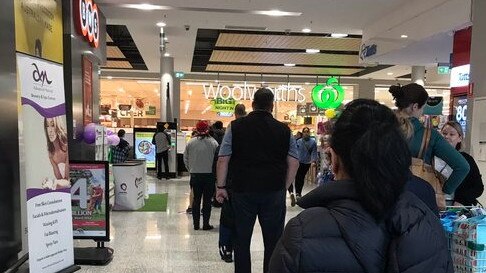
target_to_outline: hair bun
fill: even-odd
[[[395,99],[403,96],[403,88],[399,85],[392,85],[391,87],[390,85],[389,91]]]

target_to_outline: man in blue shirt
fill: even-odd
[[[296,196],[298,200],[301,196],[304,183],[305,177],[311,165],[316,163],[317,159],[317,145],[315,140],[310,137],[310,129],[306,126],[302,131],[302,138],[297,140],[297,144],[299,159],[299,167],[295,179],[295,196],[293,192],[294,188],[292,184],[289,189],[291,201],[291,206],[295,206],[296,202]]]

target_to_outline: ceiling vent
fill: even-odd
[[[238,30],[244,30],[259,31],[263,31],[267,30],[267,27],[248,26],[241,26],[229,25],[225,25],[225,29]]]

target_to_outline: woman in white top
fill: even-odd
[[[69,187],[69,166],[68,147],[67,134],[65,130],[62,126],[61,120],[59,116],[55,117],[44,119],[44,125],[49,159],[53,169],[55,179],[46,178],[43,184],[43,188],[49,188],[55,190],[55,189]]]

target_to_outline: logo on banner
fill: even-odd
[[[32,64],[35,68],[35,70],[33,72],[33,80],[36,82],[42,82],[42,86],[43,86],[45,82],[50,85],[52,82],[52,80],[49,80],[48,77],[47,73],[44,69],[44,71],[40,71],[37,65],[38,64],[33,63]]]
[[[314,103],[318,108],[323,109],[334,109],[339,107],[344,99],[344,89],[339,83],[337,78],[332,77],[327,80],[326,85],[316,85],[312,90],[312,99]]]
[[[122,193],[126,193],[127,189],[127,184],[126,183],[122,183],[120,186],[120,189],[124,192]]]
[[[93,47],[98,48],[99,44],[100,27],[99,22],[99,13],[97,5],[91,0],[77,0],[77,4],[75,4],[75,15],[78,33],[84,36],[86,39]]]
[[[468,64],[466,65],[460,66],[452,68],[451,71],[450,83],[450,87],[462,87],[467,86],[469,85],[470,65]]]

